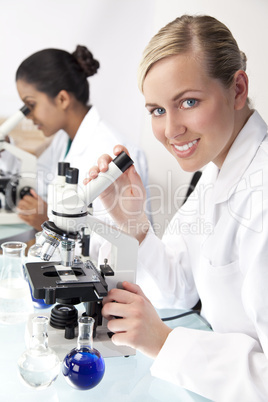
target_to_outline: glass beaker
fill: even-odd
[[[44,389],[51,385],[52,382],[55,381],[60,371],[60,360],[54,351],[48,347],[48,335],[47,331],[48,321],[48,317],[44,316],[37,316],[32,319],[32,336],[29,348],[18,358],[18,366],[20,374],[25,383],[31,387],[38,389]]]
[[[92,388],[99,384],[103,377],[105,369],[105,365],[104,360],[99,351],[93,348],[93,329],[95,321],[92,317],[83,316],[78,319],[79,332],[77,344],[77,348],[72,349],[64,358],[62,366],[62,372],[67,382],[76,389],[81,390],[87,390]]]
[[[26,244],[22,242],[14,241],[3,243],[1,246],[3,253],[0,275],[0,323],[7,324],[14,324],[24,322],[28,319],[29,314],[33,313],[33,308],[29,285],[25,277],[24,266],[24,260]]]

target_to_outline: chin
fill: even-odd
[[[193,173],[197,171],[202,169],[204,166],[205,165],[201,163],[194,158],[188,158],[190,159],[184,158],[179,158],[177,154],[175,153],[174,152],[172,148],[167,148],[168,150],[176,160],[180,166],[182,170],[186,172]]]
[[[45,133],[43,131],[44,136],[47,138],[51,137],[53,134]]]
[[[182,170],[186,172],[193,173],[200,170],[205,166],[192,160],[184,160],[177,157],[176,158]]]

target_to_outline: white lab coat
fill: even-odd
[[[175,215],[161,241],[150,230],[140,247],[138,273],[137,281],[157,307],[192,308],[200,297],[202,303],[202,314],[212,326],[214,332],[201,331],[179,327],[172,331],[152,366],[151,371],[153,375],[174,383],[200,394],[214,401],[233,402],[247,402],[268,401],[268,147],[267,126],[256,110],[237,137],[228,154],[220,172],[212,162],[207,166],[195,190],[186,203]]]
[[[96,164],[98,159],[102,154],[107,153],[113,156],[113,147],[118,144],[125,144],[125,141],[102,121],[95,107],[91,107],[89,111],[83,120],[72,142],[71,147],[66,157],[65,157],[69,136],[63,131],[58,132],[50,145],[42,154],[39,158],[37,167],[38,173],[38,185],[37,192],[45,201],[47,198],[47,189],[48,185],[54,178],[57,174],[57,170],[58,162],[63,161],[70,162],[71,166],[79,169],[79,185],[83,187],[83,180],[86,176],[90,167]],[[144,153],[139,149],[133,145],[127,145],[137,169],[142,178],[146,187],[148,174],[147,169],[147,162]]]

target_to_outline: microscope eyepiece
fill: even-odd
[[[70,163],[66,162],[58,162],[58,175],[60,176],[64,176],[65,178],[67,170],[70,166]]]
[[[78,182],[79,170],[77,168],[73,168],[69,167],[66,171],[66,183],[71,184],[77,184]]]
[[[123,172],[125,172],[133,163],[133,161],[123,150],[117,157],[113,159],[113,163]]]
[[[123,151],[119,155],[110,162],[108,166],[108,170],[105,172],[100,172],[97,178],[91,181],[87,184],[86,191],[86,195],[85,199],[88,206],[91,203],[107,188],[118,178],[134,163],[132,159]]]
[[[23,105],[20,110],[23,114],[25,116],[26,116],[30,113],[30,109],[25,105]]]

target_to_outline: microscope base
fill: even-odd
[[[108,331],[105,326],[100,326],[102,327],[97,327],[96,336],[93,340],[93,347],[99,351],[104,358],[109,357],[119,357],[135,355],[136,353],[135,349],[125,346],[117,346],[113,344],[110,338],[107,333]],[[56,352],[60,360],[63,361],[64,357],[74,348],[77,347],[77,336],[73,339],[69,340],[64,337],[64,330],[56,329],[48,325],[48,342],[49,346]],[[37,315],[35,314],[30,315],[26,326],[25,335],[25,342],[28,348],[29,347],[29,343],[32,332],[32,318]],[[50,314],[40,314],[44,316],[50,317]]]

